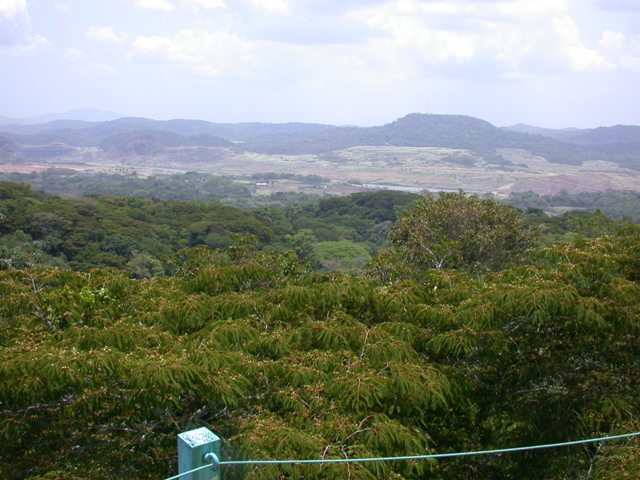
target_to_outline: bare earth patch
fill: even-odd
[[[268,155],[239,151],[233,148],[211,147],[171,148],[159,155],[114,157],[94,149],[75,152],[73,156],[18,164],[0,164],[0,172],[16,172],[27,173],[52,168],[69,168],[85,172],[132,173],[146,175],[195,171],[211,174],[241,177],[267,172],[317,175],[330,179],[330,183],[320,189],[326,193],[348,193],[365,189],[373,184],[421,189],[463,190],[480,193],[491,192],[505,196],[513,192],[533,191],[542,194],[557,193],[564,190],[570,193],[624,189],[640,191],[640,172],[621,168],[613,163],[598,161],[589,161],[579,165],[557,164],[519,149],[503,149],[498,152],[507,160],[505,165],[495,164],[467,150],[430,147],[363,146],[317,155]],[[273,193],[277,191],[302,191],[304,187],[295,182],[273,182],[259,193]]]

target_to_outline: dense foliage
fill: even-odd
[[[494,269],[501,268],[512,262],[535,244],[537,231],[532,228],[525,228],[520,213],[513,207],[498,204],[493,200],[467,196],[462,192],[453,193],[445,192],[438,195],[427,194],[420,198],[415,207],[401,216],[391,232],[392,242],[400,254],[408,262],[430,268],[475,268],[484,267]]]
[[[251,193],[247,185],[224,177],[198,174],[193,172],[177,175],[161,175],[144,178],[133,174],[110,174],[104,173],[84,174],[68,169],[49,169],[42,172],[35,172],[28,174],[12,173],[0,174],[0,180],[30,183],[33,188],[64,197],[79,197],[87,195],[104,195],[133,196],[163,200],[217,200],[221,201],[248,198]]]
[[[551,211],[558,208],[567,209],[583,210],[591,212],[599,211],[608,217],[615,219],[629,218],[635,221],[640,221],[640,192],[630,191],[617,191],[612,190],[605,192],[589,192],[573,194],[561,193],[554,195],[538,195],[532,192],[514,193],[508,198],[508,202],[516,207],[523,209],[538,209],[546,211]]]
[[[166,252],[163,276],[135,279],[129,271],[101,268],[74,272],[45,265],[32,269],[9,265],[0,274],[0,477],[9,479],[160,478],[176,472],[176,433],[204,425],[223,437],[223,458],[333,458],[398,455],[483,449],[569,440],[639,430],[640,398],[640,232],[634,225],[603,237],[539,247],[501,271],[414,268],[408,261],[400,269],[384,268],[380,257],[371,263],[367,276],[316,271],[294,251],[264,249],[264,245],[277,236],[279,220],[309,218],[299,213],[311,209],[337,220],[337,211],[372,207],[371,225],[394,221],[387,209],[392,193],[382,197],[364,196],[298,208],[297,215],[277,207],[249,217],[218,217],[232,225],[268,226],[261,243],[246,241],[213,249],[206,245]],[[224,478],[403,478],[407,479],[638,478],[640,461],[638,439],[600,445],[448,460],[313,466],[296,465],[226,468]],[[101,212],[134,201],[149,209],[143,221],[150,237],[160,218],[190,225],[201,215],[222,215],[194,205],[136,199],[99,198],[66,203],[20,186],[1,185],[3,238],[17,233],[15,211],[36,213],[45,201],[51,209],[71,206]],[[348,216],[333,228],[362,235]],[[320,225],[304,223],[303,235],[320,235]],[[336,247],[342,240],[325,240],[317,245]]]
[[[252,214],[220,204],[210,205],[194,202],[163,201],[133,197],[92,197],[79,200],[57,198],[31,191],[27,186],[20,184],[0,183],[0,233],[4,235],[0,241],[5,250],[4,263],[22,262],[29,263],[35,259],[24,255],[23,249],[38,249],[53,261],[65,263],[76,269],[98,266],[124,267],[138,255],[148,255],[158,261],[164,256],[183,247],[207,244],[213,247],[229,246],[233,241],[234,234],[252,234],[261,241],[268,242],[274,234],[272,226]]]
[[[259,209],[243,210],[216,202],[160,200],[155,198],[92,196],[78,199],[58,198],[30,189],[26,184],[0,183],[0,268],[46,265],[69,266],[74,269],[104,266],[123,268],[143,276],[151,276],[169,254],[182,248],[203,245],[216,248],[231,246],[239,235],[253,235],[262,248],[292,249],[312,264],[341,265],[346,241],[355,244],[349,251],[360,252],[359,256],[365,259],[377,252],[398,212],[411,205],[416,196],[398,192],[380,192],[356,194],[350,197],[322,199],[313,203],[304,203],[287,206],[271,205]],[[116,179],[101,184],[108,189],[122,187],[123,193],[143,195],[156,187],[167,194],[180,191],[182,185],[184,194],[218,185],[221,189],[229,182],[215,177],[198,178],[195,174],[143,180],[132,178],[121,184]],[[341,250],[318,244],[324,242],[340,242]],[[155,264],[152,270],[139,269],[140,264]],[[85,188],[92,187],[89,179]]]

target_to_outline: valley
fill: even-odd
[[[579,165],[553,163],[520,149],[501,149],[500,154],[509,161],[509,165],[491,164],[469,150],[434,147],[358,146],[323,154],[273,155],[216,147],[187,147],[173,148],[155,155],[129,155],[118,157],[91,149],[78,149],[67,155],[0,164],[0,172],[37,172],[52,168],[61,168],[87,173],[133,174],[144,176],[192,171],[244,179],[266,172],[282,174],[315,175],[323,177],[328,181],[317,184],[276,180],[263,187],[257,186],[257,193],[300,191],[331,194],[342,194],[379,188],[393,188],[414,190],[463,190],[476,193],[493,193],[505,197],[514,192],[532,191],[539,194],[574,193],[620,190],[640,191],[640,172],[628,169],[606,161],[587,161]]]

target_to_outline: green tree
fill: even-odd
[[[130,272],[134,278],[150,278],[159,275],[164,271],[160,261],[145,253],[139,252],[134,252],[130,261],[126,264],[125,269]]]
[[[354,271],[361,271],[367,262],[371,257],[366,248],[361,244],[345,240],[335,241],[319,242],[313,246],[314,254],[324,269],[329,270],[338,269]]]
[[[419,200],[414,208],[403,213],[391,232],[391,239],[395,248],[409,261],[426,268],[464,268],[473,269],[482,268],[499,269],[509,264],[535,244],[538,231],[525,228],[519,211],[512,207],[498,204],[492,199],[481,199],[475,196],[469,196],[460,191],[455,193],[426,194]]]

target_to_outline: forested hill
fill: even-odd
[[[165,272],[167,257],[183,248],[204,245],[213,248],[224,248],[251,239],[257,249],[292,249],[311,264],[328,267],[361,268],[382,243],[398,213],[415,201],[416,195],[387,191],[356,194],[348,197],[324,199],[316,202],[283,207],[275,205],[253,210],[243,210],[216,202],[161,200],[150,198],[93,195],[77,199],[59,198],[32,189],[26,184],[0,182],[0,267],[51,266],[68,267],[79,270],[94,267],[111,267],[126,268],[133,276],[146,277]],[[177,185],[184,185],[185,177],[180,176]],[[154,187],[152,182],[145,186]]]
[[[132,137],[159,132],[172,134],[170,142],[160,143],[158,147],[212,145],[230,145],[232,141],[239,150],[269,154],[320,154],[356,146],[385,146],[444,147],[470,150],[489,161],[500,163],[500,148],[517,148],[541,156],[552,162],[578,164],[586,160],[608,160],[629,168],[640,168],[637,161],[640,150],[640,127],[612,127],[607,129],[562,131],[556,135],[547,135],[545,130],[519,129],[500,129],[483,120],[459,115],[429,115],[413,113],[383,126],[367,127],[352,127],[297,123],[276,124],[258,123],[220,124],[197,120],[179,120],[159,121],[140,118],[124,118],[106,122],[58,121],[40,125],[1,125],[0,132],[5,139],[23,147],[55,143],[79,147],[108,147],[117,153],[146,154],[126,148]]]
[[[359,193],[348,196],[323,198],[285,205],[274,204],[242,210],[215,200],[230,195],[246,198],[245,187],[217,177],[202,178],[195,173],[154,179],[123,179],[119,182],[83,179],[92,195],[76,198],[61,198],[31,189],[27,184],[0,182],[0,268],[14,268],[54,266],[81,270],[94,267],[114,267],[124,269],[136,277],[148,277],[170,271],[170,256],[184,248],[200,246],[224,248],[248,241],[256,248],[263,250],[292,250],[309,265],[326,270],[339,269],[361,271],[370,259],[388,246],[388,234],[401,213],[412,206],[420,197],[414,194],[390,191]],[[635,193],[612,193],[607,195],[539,197],[534,195],[521,195],[512,199],[514,204],[529,212],[521,214],[526,224],[539,226],[545,234],[545,242],[582,237],[594,237],[614,233],[626,225],[626,221],[606,218],[597,208],[617,218],[637,215],[639,201]],[[560,216],[548,216],[541,210],[556,205],[589,208],[596,213],[570,211]],[[80,180],[73,178],[71,183],[62,183],[52,190],[72,192]],[[612,208],[612,204],[627,203],[627,210]],[[154,190],[163,190],[164,200],[157,199]],[[115,191],[127,196],[104,195],[105,191]]]
[[[583,145],[631,144],[640,142],[640,126],[628,125],[617,125],[609,127],[600,127],[592,129],[579,129],[575,128],[557,129],[548,129],[521,124],[508,127],[503,127],[503,130],[524,133],[540,135],[550,137],[572,143]]]
[[[470,150],[490,160],[494,160],[500,155],[495,151],[500,148],[520,148],[542,156],[553,162],[578,163],[588,158],[578,147],[540,136],[504,131],[485,121],[471,117],[455,115],[438,115],[410,114],[387,125],[366,128],[342,127],[332,131],[320,132],[314,135],[305,135],[297,133],[277,136],[273,135],[249,139],[243,147],[248,149],[268,153],[320,153],[357,146],[378,146],[383,145],[425,147],[443,147]]]
[[[610,230],[593,229],[594,239],[573,231],[562,243],[539,244],[539,229],[514,208],[459,192],[420,196],[383,192],[326,200],[318,203],[245,212],[213,203],[110,197],[58,199],[16,184],[0,184],[0,479],[164,479],[176,473],[176,434],[205,425],[223,438],[223,460],[290,458],[335,459],[445,453],[553,443],[640,431],[640,233],[637,225],[612,225]],[[381,463],[224,467],[224,480],[285,478],[446,480],[573,479],[614,480],[640,478],[639,439],[497,455]],[[324,248],[370,235],[389,239],[384,248],[367,263],[365,274],[333,271],[305,260],[307,247],[333,234],[344,240],[319,242]],[[137,254],[121,268],[87,268],[80,261],[124,262],[127,247],[168,251],[160,272],[153,272],[154,262]],[[35,261],[48,250],[59,249],[80,272],[53,263],[63,255]],[[228,235],[233,243],[210,248],[206,243],[209,234]],[[233,233],[254,233],[259,245]],[[288,236],[288,246],[265,248]],[[589,226],[603,227],[601,215]]]
[[[55,137],[72,145],[80,145],[97,144],[115,135],[129,134],[133,132],[146,131],[166,132],[185,137],[198,136],[204,135],[224,138],[230,141],[245,141],[252,138],[273,135],[304,134],[312,135],[324,131],[335,131],[338,127],[328,125],[299,123],[274,124],[253,122],[234,124],[223,124],[197,120],[178,119],[165,121],[159,121],[145,118],[125,117],[120,119],[103,122],[92,122],[59,120],[43,124],[31,125],[0,125],[0,132],[24,136],[33,141],[48,140]]]
[[[23,184],[0,183],[0,231],[6,255],[15,262],[48,262],[53,265],[69,265],[76,269],[94,266],[108,266],[146,269],[145,275],[158,273],[161,269],[159,259],[183,247],[207,243],[213,247],[231,245],[235,234],[253,235],[261,242],[269,242],[274,235],[274,226],[252,214],[224,205],[151,200],[131,197],[90,197],[74,200],[56,198],[31,190]]]

